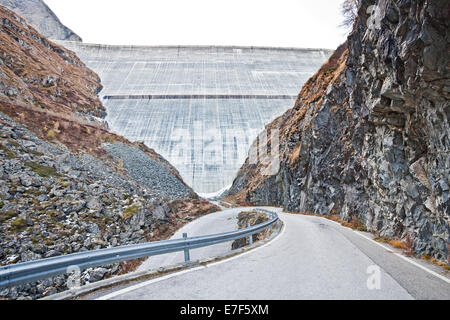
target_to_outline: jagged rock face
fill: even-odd
[[[0,4],[9,8],[26,19],[28,23],[34,27],[47,38],[58,40],[83,41],[80,37],[71,30],[62,24],[58,18],[50,8],[41,0],[0,0]]]
[[[279,172],[273,176],[263,176],[261,163],[253,165],[247,161],[238,174],[230,191],[236,199],[257,204],[277,204],[294,211],[328,214],[338,213],[345,219],[356,217],[364,221],[370,230],[379,232],[381,236],[408,238],[413,240],[415,254],[428,254],[440,259],[448,259],[450,195],[449,119],[450,115],[449,92],[450,85],[449,60],[449,2],[444,0],[419,1],[381,0],[377,1],[362,1],[357,22],[345,45],[338,49],[327,64],[305,84],[293,109],[274,121],[268,129],[279,128],[281,133],[280,143],[281,163]],[[380,26],[367,27],[375,22],[380,22]],[[372,16],[366,12],[376,12]]]

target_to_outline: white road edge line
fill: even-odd
[[[164,276],[153,279],[122,289],[100,297],[95,299],[96,300],[108,300],[115,297],[140,288],[150,284],[165,280],[173,277],[181,275],[187,273],[203,269],[205,268],[204,266],[200,266],[195,268],[189,269],[174,273]]]
[[[391,252],[395,255],[408,262],[421,269],[450,284],[450,279],[435,272],[420,264],[401,254],[393,251],[393,250],[374,240],[359,232],[355,231],[354,230],[355,233],[364,238]]]
[[[419,268],[444,281],[449,284],[450,284],[450,279],[433,271],[422,265],[403,255],[399,253],[393,251],[391,248],[387,247],[380,243],[368,237],[360,232],[354,230],[350,228],[346,227],[348,229],[352,231],[356,234],[372,242],[399,257],[407,262],[408,262]],[[324,218],[322,218],[334,223],[342,227],[344,227],[339,223],[335,221]]]
[[[286,225],[287,224],[283,224],[281,233],[277,235],[274,239],[261,246],[248,251],[233,257],[216,262],[207,265],[185,270],[160,277],[143,282],[111,293],[100,297],[94,300],[108,300],[120,295],[136,290],[145,286],[165,280],[184,274],[203,269],[207,268],[237,259],[238,258],[257,251],[271,244],[281,237],[285,233]]]

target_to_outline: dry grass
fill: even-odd
[[[22,103],[14,103],[6,102],[0,96],[0,111],[6,114],[18,122],[24,125],[41,139],[53,141],[58,141],[67,146],[72,152],[76,153],[82,151],[101,158],[107,156],[101,145],[107,140],[119,141],[126,144],[132,144],[127,140],[110,132],[100,127],[99,123],[91,122],[87,123],[87,121],[70,112],[64,114],[46,110],[37,110]]]
[[[405,242],[404,242],[400,240],[391,240],[387,242],[389,243],[388,244],[395,248],[405,250],[407,250],[407,246],[406,246]]]
[[[372,240],[379,242],[382,242],[388,244],[394,248],[403,250],[404,254],[408,255],[409,256],[414,256],[413,247],[413,243],[409,236],[407,235],[405,239],[405,240],[396,239],[388,237],[382,237],[378,235]]]
[[[138,259],[127,261],[121,262],[120,265],[120,270],[118,274],[119,275],[125,274],[127,273],[136,271],[137,269],[147,258],[138,258]]]
[[[373,240],[378,242],[389,243],[389,241],[393,240],[392,239],[388,237],[375,236],[377,237],[373,238]]]
[[[342,220],[341,225],[360,231],[362,231],[366,232],[367,230],[367,229],[364,223],[359,220],[355,217],[352,217],[352,218],[350,222],[343,221]]]
[[[448,271],[450,271],[450,264],[447,263],[443,261],[439,261],[435,258],[434,257],[432,258],[427,254],[425,254],[420,258],[427,261],[428,262],[443,268]]]
[[[301,147],[301,143],[299,143],[293,150],[293,151],[288,154],[287,157],[288,161],[290,165],[294,165],[299,160],[300,156]]]
[[[393,247],[397,249],[401,249],[405,255],[413,257],[418,258],[414,253],[413,248],[413,242],[409,236],[410,235],[406,235],[405,240],[394,239],[387,237],[376,236],[373,240],[380,242],[386,243]],[[428,262],[441,267],[450,272],[450,265],[443,261],[439,261],[435,258],[430,257],[428,254],[424,254],[420,259],[426,260]]]
[[[439,261],[438,260],[437,265],[443,268],[448,271],[450,271],[450,265],[445,262],[441,261]]]

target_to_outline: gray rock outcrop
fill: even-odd
[[[281,164],[278,173],[272,176],[262,176],[261,162],[255,165],[247,161],[241,169],[229,194],[244,202],[285,206],[287,210],[322,214],[338,214],[345,220],[356,218],[364,222],[368,229],[381,235],[411,241],[413,245],[412,250],[419,256],[426,254],[441,260],[447,260],[449,255],[450,175],[450,132],[449,11],[449,2],[445,0],[418,1],[390,0],[369,1],[364,0],[360,3],[358,18],[346,44],[339,48],[327,64],[305,84],[294,107],[267,127],[280,129]]]
[[[0,0],[0,5],[6,6],[20,15],[30,24],[46,37],[50,39],[58,40],[83,41],[80,37],[71,30],[62,24],[58,18],[50,8],[41,0]]]

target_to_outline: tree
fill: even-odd
[[[343,16],[343,20],[340,26],[341,27],[345,29],[350,29],[353,25],[353,24],[357,17],[358,8],[358,4],[359,0],[344,0],[342,4],[341,5],[341,12]]]

